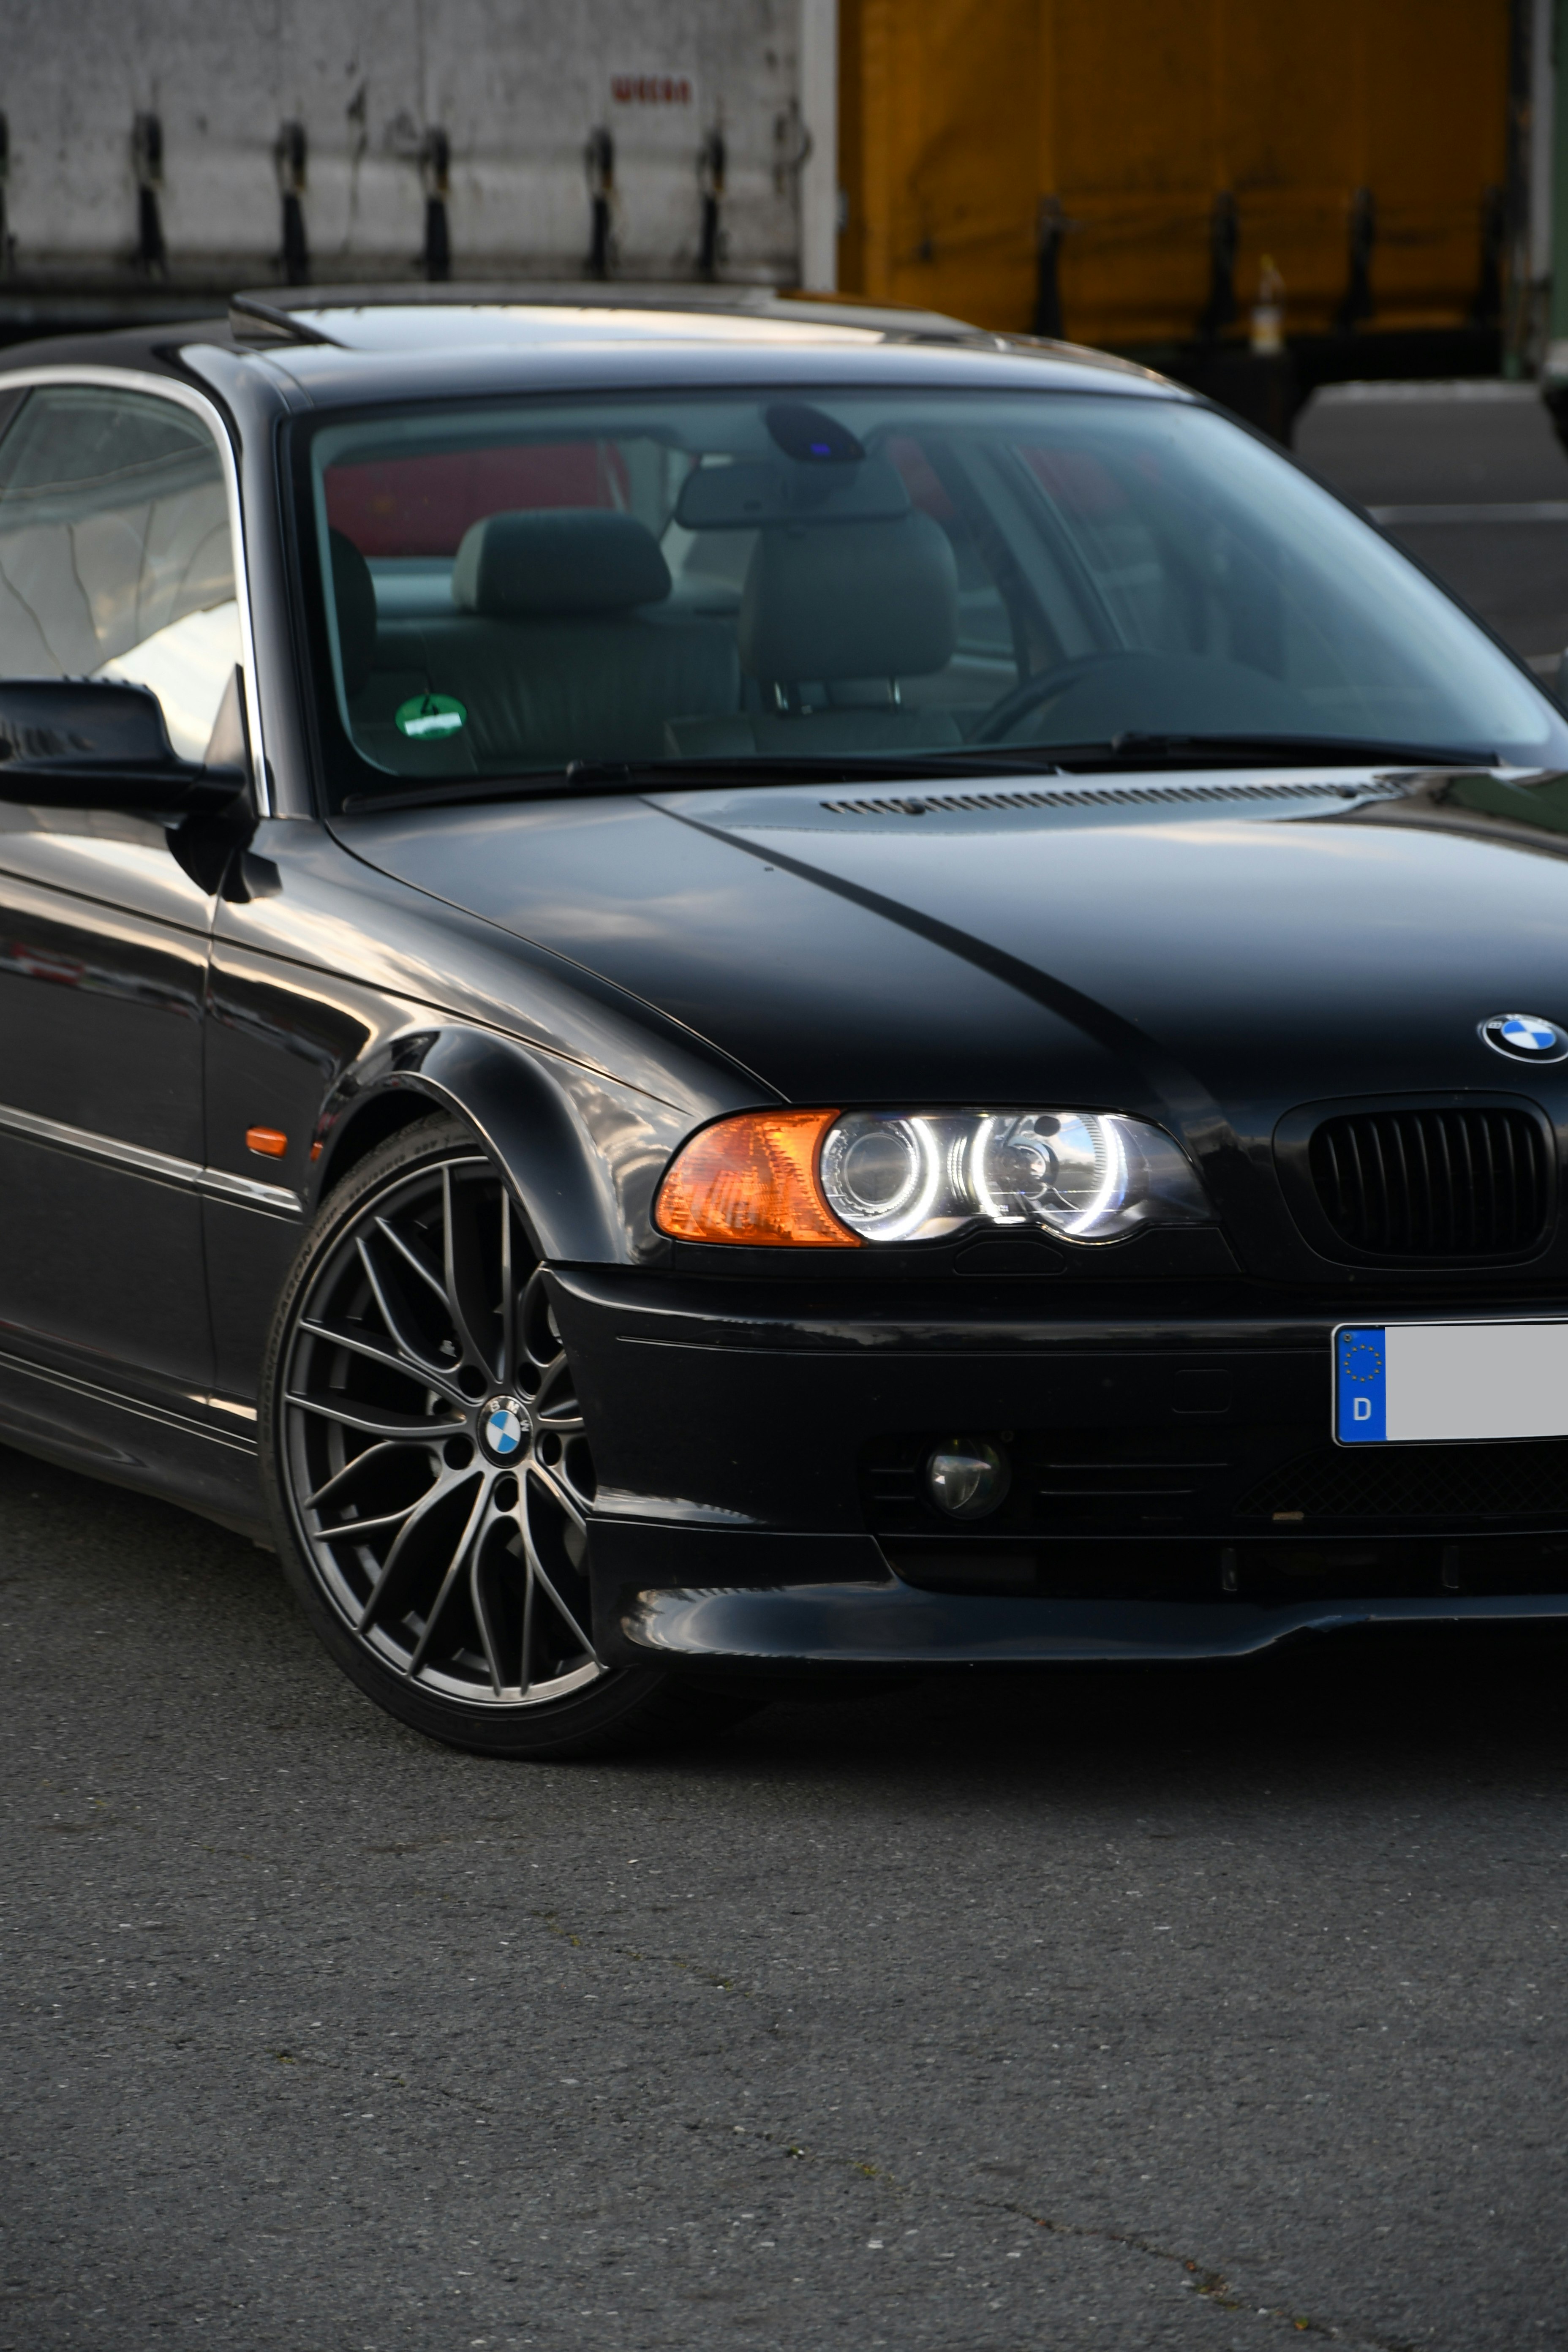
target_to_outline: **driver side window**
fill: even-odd
[[[241,647],[226,486],[217,450],[200,420],[167,400],[90,385],[48,385],[30,391],[0,440],[0,677],[92,677],[145,685],[159,697],[174,749],[187,759],[202,760]]]

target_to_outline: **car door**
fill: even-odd
[[[167,1389],[201,1398],[211,1384],[211,1350],[201,1223],[203,1003],[212,902],[174,860],[161,825],[145,818],[0,804],[0,1351],[84,1373],[116,1390]],[[227,461],[201,410],[171,393],[107,380],[40,382],[28,388],[0,433],[0,677],[95,676],[145,684],[158,695],[175,750],[200,760],[240,653]]]

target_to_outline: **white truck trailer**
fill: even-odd
[[[407,280],[558,281],[587,278],[832,288],[836,205],[836,0],[6,0],[0,22],[0,337],[209,310],[237,288]]]

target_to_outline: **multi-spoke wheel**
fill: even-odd
[[[595,1473],[572,1372],[525,1229],[499,1172],[454,1120],[426,1120],[375,1151],[328,1202],[286,1289],[272,1342],[264,1396],[266,1459],[289,1567],[318,1629],[354,1678],[386,1707],[436,1736],[495,1752],[546,1755],[601,1743],[660,1706],[667,1679],[655,1670],[606,1669],[594,1649],[584,1552]]]

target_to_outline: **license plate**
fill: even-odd
[[[1340,1444],[1465,1443],[1568,1436],[1568,1321],[1402,1324],[1379,1327],[1339,1326],[1332,1339],[1335,1384],[1334,1436]]]

